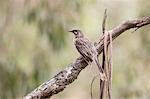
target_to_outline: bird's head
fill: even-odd
[[[70,31],[68,31],[74,34],[75,35],[75,39],[76,38],[84,37],[84,36],[81,30],[77,30],[75,29]]]

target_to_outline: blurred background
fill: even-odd
[[[0,99],[21,99],[25,95],[30,92],[35,88],[45,81],[51,78],[61,70],[65,68],[79,56],[73,44],[73,40],[74,36],[66,31],[75,28],[81,29],[88,38],[94,42],[98,40],[102,36],[101,29],[101,25],[105,7],[108,11],[107,27],[107,31],[113,28],[123,21],[130,19],[140,18],[141,17],[150,15],[150,1],[148,0],[62,0],[0,0]],[[134,30],[130,30],[117,38],[113,43],[113,62],[114,66],[113,71],[113,99],[149,99],[150,97],[150,36],[150,26],[145,26],[139,30],[134,33],[130,33]],[[93,78],[97,73],[97,68],[94,66],[87,66],[80,74],[77,80],[70,85],[62,92],[52,97],[52,99],[90,99],[90,84]],[[94,87],[93,93],[95,99],[98,99],[99,95],[98,94],[99,89],[98,84],[98,80],[96,80],[93,87]]]

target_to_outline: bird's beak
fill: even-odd
[[[74,31],[71,30],[67,31],[72,33]]]

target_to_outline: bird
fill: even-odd
[[[97,66],[99,70],[100,79],[104,81],[105,80],[107,80],[106,77],[105,73],[100,63],[99,62],[98,57],[98,53],[94,44],[85,37],[84,36],[84,35],[81,30],[77,29],[74,29],[69,31],[69,32],[73,33],[75,37],[74,42],[74,44],[77,50],[88,64],[92,62],[96,65],[97,65]]]

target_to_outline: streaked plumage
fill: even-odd
[[[106,77],[104,71],[101,66],[98,59],[98,53],[96,49],[96,48],[93,43],[88,40],[88,39],[84,37],[83,32],[82,34],[81,30],[72,30],[68,32],[72,32],[75,36],[75,41],[74,41],[76,48],[81,55],[82,55],[85,60],[85,61],[89,63],[90,62],[94,62],[94,65],[95,63],[98,67],[100,75],[102,80],[106,80]]]

